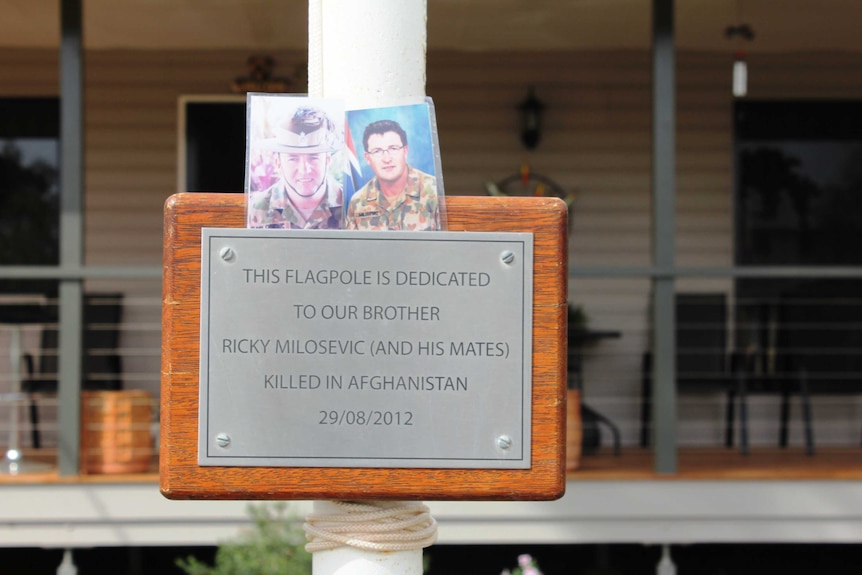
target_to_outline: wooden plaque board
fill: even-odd
[[[532,457],[530,469],[458,469],[231,467],[197,465],[200,332],[201,228],[236,228],[245,226],[245,199],[243,194],[179,193],[168,199],[165,209],[163,273],[160,486],[163,496],[172,499],[314,499],[325,500],[388,499],[411,500],[549,500],[561,497],[565,489],[565,454],[567,291],[567,213],[565,204],[556,198],[447,197],[448,231],[499,232],[526,232],[534,234],[532,380]]]

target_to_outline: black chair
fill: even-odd
[[[600,424],[606,426],[611,433],[613,445],[613,451],[615,456],[621,456],[622,449],[621,434],[619,429],[612,420],[583,403],[581,404],[582,448],[581,454],[586,455],[594,454],[600,448],[602,441],[602,436]]]
[[[735,398],[742,385],[742,372],[739,368],[740,361],[737,355],[728,351],[728,316],[726,295],[722,293],[678,293],[675,298],[676,328],[676,385],[679,394],[694,393],[722,393],[726,395],[725,446],[732,447],[734,443]],[[651,442],[650,431],[652,396],[652,371],[653,359],[651,351],[643,355],[642,368],[642,387],[640,445],[646,448]]]
[[[862,394],[862,299],[859,295],[862,284],[856,280],[808,280],[784,289],[776,302],[764,304],[759,320],[762,327],[759,347],[762,351],[756,366],[747,378],[749,382],[745,393],[773,393],[781,395],[779,442],[780,447],[786,447],[788,443],[791,398],[795,393],[800,399],[805,444],[808,454],[814,454],[813,414],[810,399],[812,394]]]
[[[22,294],[22,303],[9,302],[0,304],[0,324],[10,325],[19,332],[16,337],[20,338],[22,325],[50,324],[56,322],[56,308],[45,304],[42,300],[42,296],[31,294]],[[26,375],[22,375],[19,381],[15,381],[13,392],[27,392]],[[30,374],[32,366],[32,359],[17,349],[17,353],[21,353],[25,362],[25,371]],[[37,406],[32,401],[29,407],[31,421],[36,412]],[[9,445],[7,449],[13,449],[19,447],[18,445]],[[17,416],[12,424],[17,426]],[[16,353],[14,349],[9,351]]]
[[[119,329],[122,318],[122,293],[91,293],[84,296],[82,335],[82,365],[83,369],[82,390],[118,390],[122,388],[122,369],[119,351]],[[24,357],[27,374],[22,382],[22,391],[29,393],[57,393],[59,362],[58,356],[59,332],[54,326],[43,329],[41,336],[40,355],[37,367],[35,358],[28,354]],[[39,429],[39,416],[37,403],[34,399],[30,404],[31,436],[33,447],[41,447],[41,437]]]
[[[619,337],[619,332],[599,332],[586,329],[582,320],[578,321],[578,311],[570,305],[568,314],[567,388],[583,391],[583,352],[582,348],[585,342],[594,341],[603,337]],[[612,420],[588,406],[582,400],[580,412],[582,432],[581,453],[585,455],[593,454],[600,448],[602,441],[601,424],[607,427],[611,434],[613,443],[614,454],[620,457],[622,448],[620,429]]]

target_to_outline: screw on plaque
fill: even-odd
[[[509,436],[505,435],[501,435],[496,439],[497,445],[500,449],[507,450],[512,447],[512,440]]]
[[[515,258],[515,254],[510,250],[506,250],[501,253],[500,258],[503,263],[508,264],[512,264]]]
[[[219,433],[216,437],[216,442],[220,447],[224,448],[228,447],[231,441],[230,437],[225,433]]]
[[[227,246],[221,248],[219,253],[221,257],[224,261],[232,261],[235,257],[235,253],[231,247]]]

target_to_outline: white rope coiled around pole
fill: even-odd
[[[313,513],[307,516],[304,527],[308,541],[306,548],[311,553],[348,546],[371,551],[401,551],[421,549],[430,546],[436,541],[437,525],[427,506],[419,502],[399,502],[377,501],[362,502],[346,501],[332,501],[332,505],[338,509],[338,513]]]

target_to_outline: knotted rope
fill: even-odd
[[[314,513],[307,516],[304,526],[308,542],[305,549],[311,552],[334,549],[344,546],[348,546],[371,551],[402,551],[420,549],[430,546],[436,541],[437,525],[426,505],[418,502],[395,502],[373,501],[369,502],[335,501],[331,503],[343,512],[334,514]]]

